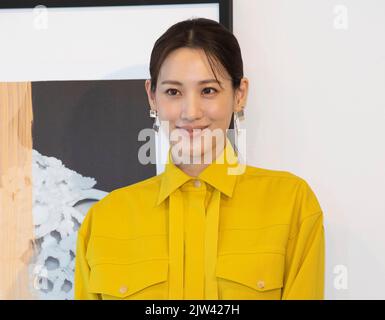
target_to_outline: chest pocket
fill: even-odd
[[[129,264],[113,263],[98,263],[91,266],[89,285],[89,292],[100,294],[102,299],[110,300],[113,299],[139,300],[145,299],[160,300],[168,298],[168,259],[160,259],[158,260],[148,260]]]
[[[165,233],[155,235],[138,236],[124,239],[118,238],[95,236],[91,238],[88,246],[86,256],[90,267],[89,292],[99,294],[102,299],[117,299],[138,300],[147,299],[160,300],[168,298],[168,271],[167,240]]]
[[[279,253],[263,252],[255,252],[245,253],[232,253],[220,255],[217,262],[216,273],[218,281],[219,299],[225,299],[264,300],[269,299],[276,300],[281,299],[281,293],[283,285],[284,269],[284,255]]]

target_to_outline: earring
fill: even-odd
[[[240,127],[239,122],[240,120],[244,120],[245,116],[244,118],[244,111],[242,108],[240,111],[236,112],[234,112],[234,126],[237,133],[239,136],[240,131]]]
[[[159,121],[157,113],[157,111],[155,110],[150,109],[150,110],[149,114],[151,118],[155,118],[153,125],[153,129],[157,132],[159,131]]]

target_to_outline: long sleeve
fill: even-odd
[[[286,252],[285,275],[282,299],[320,300],[324,300],[324,284],[325,262],[325,236],[323,222],[323,213],[316,197],[310,187],[305,183],[300,195],[298,210],[298,222],[293,230],[293,234],[289,237]]]
[[[96,300],[101,299],[99,295],[95,293],[91,293],[88,291],[89,283],[90,267],[87,261],[86,257],[86,253],[88,241],[87,242],[88,236],[84,235],[85,230],[88,230],[89,220],[92,210],[92,208],[87,214],[78,232],[76,248],[75,266],[74,283],[74,296],[75,300]]]

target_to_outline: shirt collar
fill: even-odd
[[[230,140],[226,136],[226,144],[224,148],[215,160],[210,164],[196,177],[190,176],[175,165],[172,160],[171,152],[171,148],[169,148],[167,161],[165,165],[165,169],[161,176],[161,183],[157,203],[158,205],[177,189],[182,185],[191,179],[201,179],[220,191],[230,197],[232,196],[237,176],[233,174],[229,174],[229,169],[238,165],[238,157],[233,148]]]

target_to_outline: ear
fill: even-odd
[[[249,83],[248,79],[244,76],[241,80],[239,88],[236,89],[234,97],[234,112],[236,112],[240,111],[244,108],[247,103],[247,102]]]
[[[148,101],[150,106],[152,110],[157,110],[156,104],[155,101],[155,93],[151,91],[151,81],[152,80],[149,79],[145,80],[145,89],[148,97]]]

